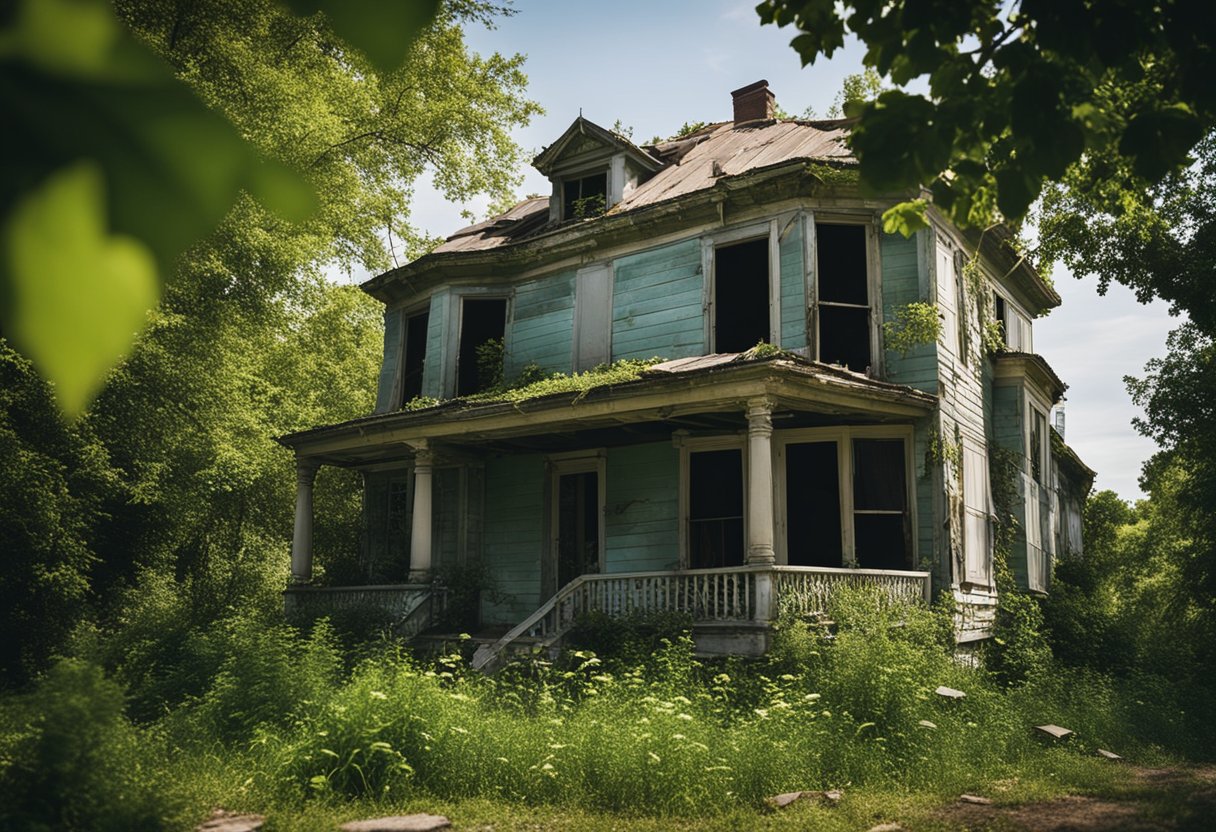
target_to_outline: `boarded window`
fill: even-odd
[[[715,352],[724,353],[743,352],[770,338],[770,308],[769,285],[770,281],[769,242],[766,238],[715,248],[714,273],[714,316]]]
[[[579,270],[577,274],[575,314],[575,370],[583,371],[611,361],[612,270],[609,265],[598,265]]]
[[[856,562],[860,568],[906,569],[911,567],[911,532],[907,496],[904,441],[899,439],[858,439],[853,441],[853,510]]]
[[[428,334],[429,310],[407,318],[404,347],[405,351],[402,374],[402,396],[401,403],[404,404],[421,395]]]
[[[465,298],[463,302],[457,370],[456,396],[468,395],[490,388],[502,381],[502,347],[505,331],[506,299],[477,300]]]
[[[789,565],[833,567],[842,567],[841,513],[837,445],[835,441],[791,444],[786,447],[786,500],[787,512],[786,529],[787,557]]]
[[[689,532],[690,566],[694,568],[710,568],[741,565],[744,561],[743,513],[744,509],[742,451],[738,449],[692,452],[689,456]]]
[[[563,180],[563,206],[562,219],[579,219],[597,216],[603,213],[606,207],[607,189],[607,172],[583,177]]]
[[[871,335],[870,330],[871,302],[869,291],[866,226],[860,225],[816,223],[818,338],[818,356],[820,361],[842,365],[858,372],[865,372],[871,364]]]

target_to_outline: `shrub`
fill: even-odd
[[[0,736],[0,827],[7,829],[124,831],[168,828],[176,803],[155,775],[163,761],[156,754],[157,745],[147,733],[131,726],[123,715],[123,692],[94,664],[65,659],[54,666],[29,696],[6,701],[3,732]]]

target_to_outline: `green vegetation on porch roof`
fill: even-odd
[[[518,402],[560,393],[585,393],[594,388],[642,380],[645,370],[662,363],[668,359],[656,356],[648,359],[622,359],[610,364],[602,364],[583,372],[570,374],[555,372],[547,375],[535,364],[529,365],[509,384],[453,400],[470,404],[482,404],[504,402]],[[794,354],[767,343],[761,342],[754,347],[737,355],[736,361],[760,360],[776,358],[794,358]],[[402,409],[408,411],[417,411],[448,403],[432,397],[419,396],[406,403]]]

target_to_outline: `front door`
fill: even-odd
[[[551,496],[551,529],[549,579],[546,595],[551,595],[581,575],[601,572],[602,546],[603,498],[600,466],[595,459],[555,463]]]

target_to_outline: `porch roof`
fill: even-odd
[[[904,420],[925,415],[936,406],[937,397],[907,386],[880,381],[839,367],[786,354],[758,359],[726,355],[670,362],[649,369],[640,380],[596,387],[586,391],[557,393],[526,400],[473,403],[457,398],[423,410],[384,413],[277,437],[277,441],[303,456],[328,464],[354,466],[393,457],[411,457],[416,449],[435,442],[448,446],[477,446],[523,438],[652,423],[670,423],[670,431],[681,427],[680,418],[698,414],[743,413],[749,399],[768,398],[778,412],[860,416],[879,421]]]

